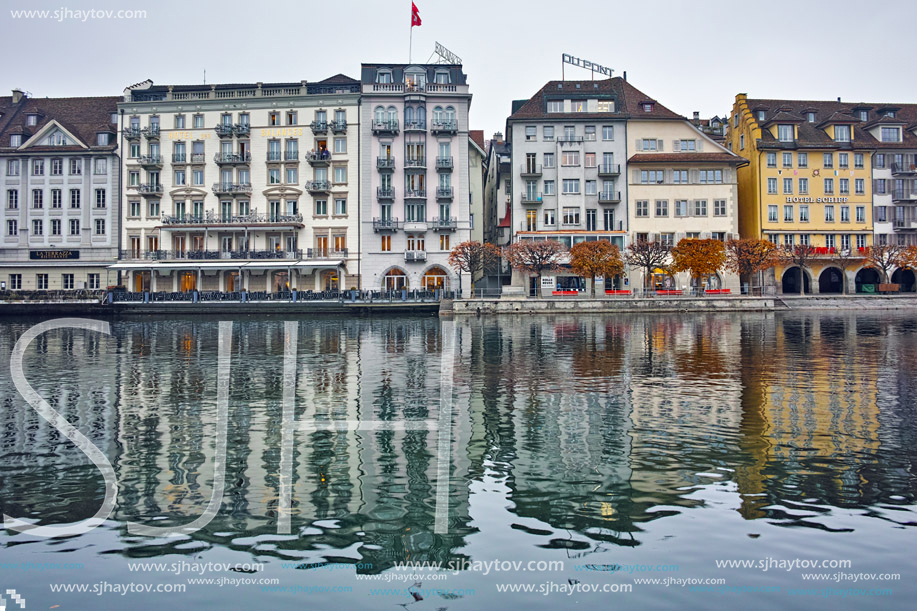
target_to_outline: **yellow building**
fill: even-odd
[[[742,237],[767,239],[785,248],[807,243],[818,251],[805,270],[796,265],[779,266],[774,270],[776,283],[786,293],[800,293],[800,281],[806,292],[847,293],[873,279],[857,273],[865,261],[856,257],[872,245],[873,231],[872,204],[872,156],[877,140],[861,123],[857,105],[842,102],[748,99],[746,94],[737,94],[725,139],[730,150],[747,159],[749,164],[738,169],[739,205],[739,230]],[[837,262],[838,255],[846,254],[855,258],[845,266]]]

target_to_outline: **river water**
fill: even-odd
[[[33,609],[193,609],[422,609],[705,608],[737,604],[747,608],[914,608],[917,535],[917,322],[911,314],[881,313],[788,313],[509,317],[446,321],[434,318],[342,319],[189,318],[111,321],[109,334],[66,327],[37,336],[24,351],[24,378],[48,404],[82,432],[111,464],[118,484],[115,506],[103,524],[84,534],[46,538],[28,532],[0,531],[0,590],[15,589]],[[16,389],[7,363],[18,338],[39,320],[9,319],[0,324],[0,508],[3,514],[41,525],[67,525],[91,518],[103,504],[106,489],[102,474],[83,452],[40,417]],[[221,319],[227,386],[222,413],[219,386]],[[127,524],[175,529],[177,534],[142,535]],[[448,571],[418,567],[439,562]],[[216,494],[215,514],[204,511]]]

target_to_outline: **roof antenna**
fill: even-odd
[[[206,69],[204,69],[203,72],[203,84],[206,85]]]

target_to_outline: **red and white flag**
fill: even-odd
[[[422,22],[419,14],[419,10],[416,5],[412,1],[412,10],[411,23],[411,27],[417,26],[421,26]]]

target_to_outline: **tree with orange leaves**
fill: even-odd
[[[898,266],[901,268],[906,268],[917,271],[917,245],[909,245],[898,255]]]
[[[723,268],[726,262],[726,252],[723,242],[713,239],[700,239],[689,238],[680,240],[671,251],[673,262],[671,269],[676,272],[688,271],[693,279],[709,278]]]
[[[474,241],[466,241],[455,246],[450,252],[448,260],[450,265],[458,271],[462,271],[470,274],[472,279],[471,290],[474,291],[474,276],[485,269],[489,265],[500,258],[500,249],[493,244]]]
[[[741,281],[750,281],[750,276],[774,267],[778,261],[777,247],[772,241],[750,238],[731,239],[726,242],[726,269],[740,276]]]
[[[541,276],[544,272],[559,269],[559,259],[565,250],[563,245],[555,240],[520,240],[513,243],[504,249],[504,256],[510,264],[512,268],[523,273],[537,276],[537,285],[540,291]]]
[[[570,265],[573,272],[582,277],[590,278],[592,282],[592,297],[595,297],[595,276],[602,276],[607,279],[624,272],[624,265],[619,248],[615,245],[606,240],[596,240],[598,241],[581,242],[571,247],[570,252]]]

